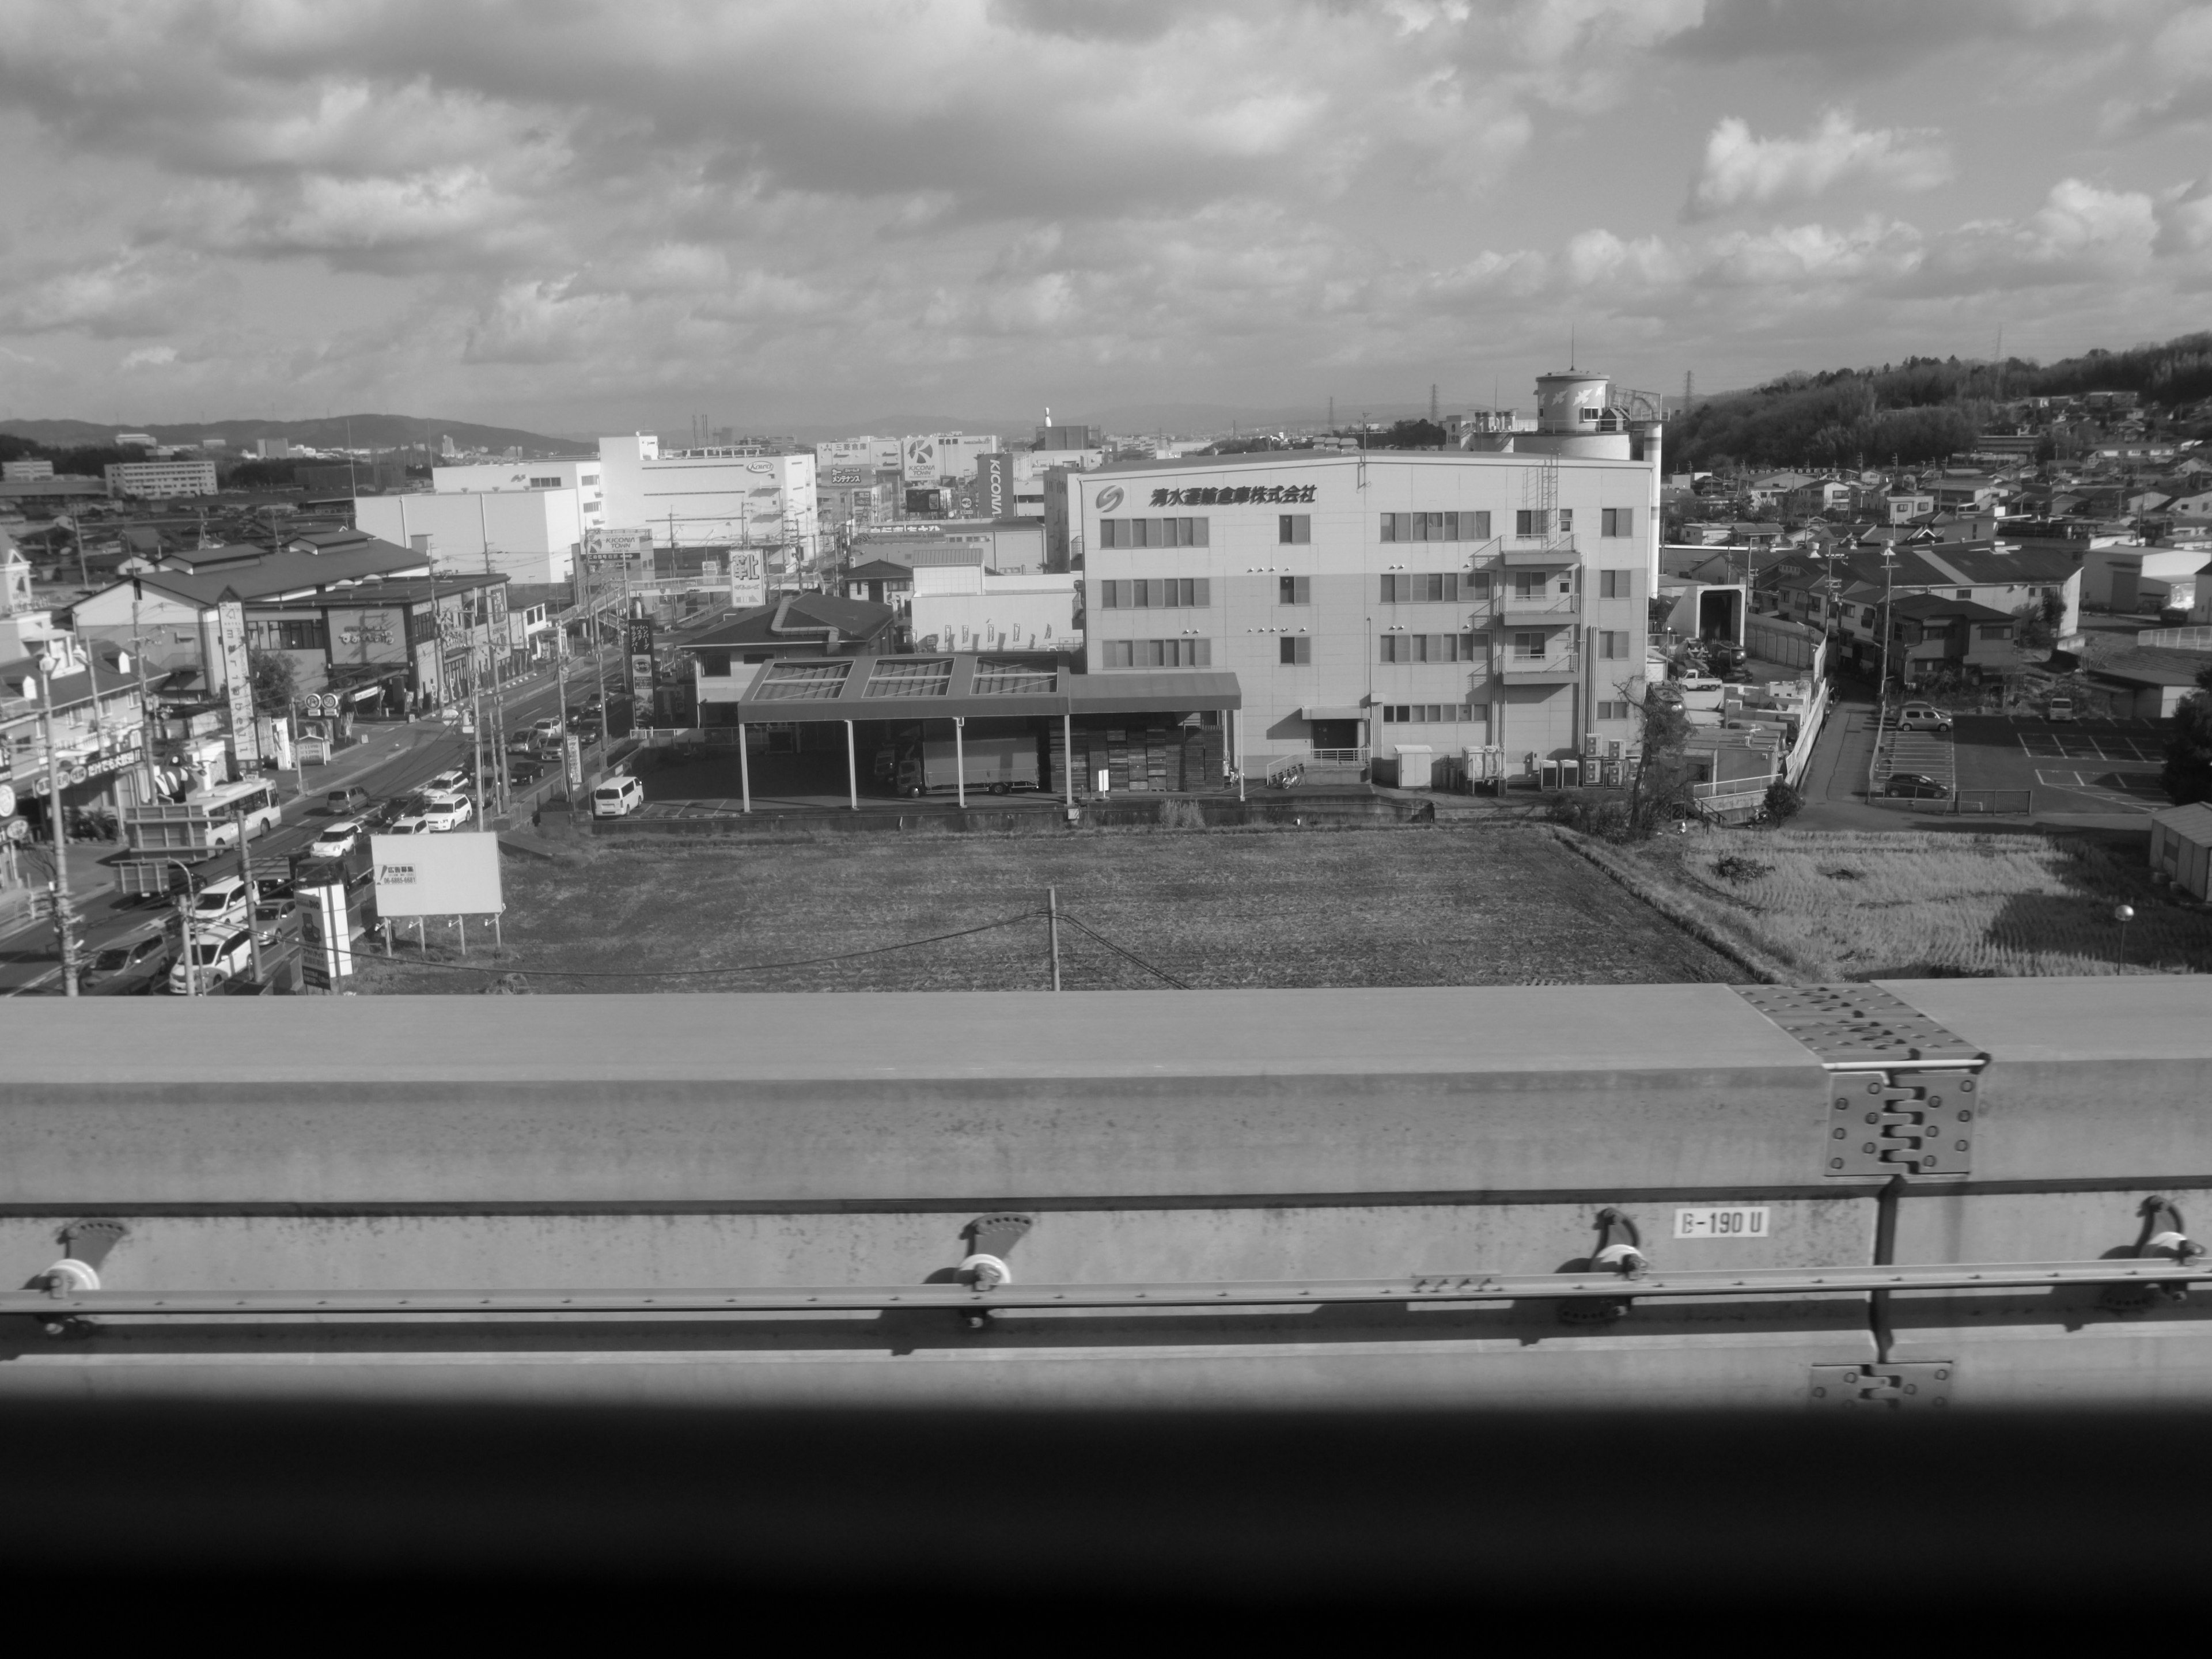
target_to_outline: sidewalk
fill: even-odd
[[[1863,796],[1874,754],[1875,709],[1872,704],[1838,700],[1833,703],[1819,737],[1805,778],[1803,809],[1791,821],[1791,827],[1813,830],[1893,830],[1900,827],[1899,815],[1867,804]]]

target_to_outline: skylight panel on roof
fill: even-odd
[[[864,692],[867,697],[945,696],[948,692],[953,664],[951,659],[878,659]]]
[[[834,701],[842,692],[853,665],[848,662],[823,663],[786,660],[770,663],[756,684],[753,701]]]

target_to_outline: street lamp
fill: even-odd
[[[2118,925],[2118,965],[2124,968],[2126,961],[2125,946],[2127,926],[2135,917],[2136,912],[2131,905],[2123,902],[2117,905],[2112,911],[2112,918]]]

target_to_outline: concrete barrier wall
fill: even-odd
[[[2144,1196],[2212,1199],[2212,1139],[2201,1105],[2212,1000],[2199,981],[1916,982],[1887,988],[1985,1055],[1971,1170],[1898,1182],[1828,1173],[1834,1076],[1814,1051],[1726,987],[1089,994],[339,999],[148,1005],[121,1042],[105,1009],[0,1010],[0,1244],[23,1284],[54,1260],[60,1226],[112,1216],[129,1229],[100,1270],[107,1288],[223,1291],[902,1285],[947,1281],[978,1215],[1018,1209],[1035,1223],[1007,1257],[1022,1284],[1085,1285],[1574,1271],[1596,1249],[1601,1208],[1626,1212],[1660,1272],[2131,1257]],[[324,1389],[665,1398],[1209,1401],[1349,1399],[1803,1402],[1816,1368],[1912,1362],[1956,1369],[1953,1399],[2197,1397],[2212,1391],[2211,1289],[2124,1309],[2092,1287],[1997,1293],[1820,1291],[1637,1301],[1595,1322],[1568,1319],[1556,1299],[1004,1313],[976,1330],[945,1310],[695,1318],[113,1318],[58,1339],[20,1315],[1,1323],[0,1389]],[[1674,1237],[1675,1212],[1713,1205],[1764,1208],[1759,1237]]]

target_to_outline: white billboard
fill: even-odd
[[[591,562],[650,562],[652,556],[652,532],[647,528],[607,527],[586,531],[585,538],[585,558]]]
[[[373,835],[370,842],[379,914],[389,917],[471,915],[503,912],[497,836],[463,831],[399,836]]]
[[[730,603],[735,609],[757,608],[767,605],[765,558],[760,551],[745,549],[732,549],[730,554]]]

